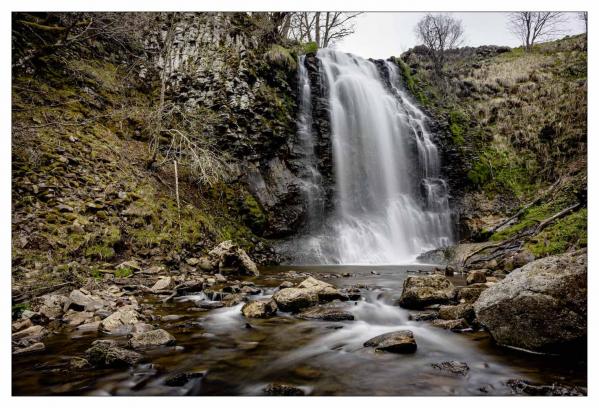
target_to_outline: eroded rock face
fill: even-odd
[[[276,302],[271,299],[267,300],[258,300],[252,301],[247,303],[243,306],[241,311],[244,316],[250,318],[263,318],[275,315],[277,311],[277,306]]]
[[[474,304],[477,319],[487,328],[498,343],[535,351],[562,352],[572,351],[567,347],[584,342],[587,334],[587,267],[586,250],[543,258],[529,263],[520,269],[516,269],[503,280],[483,292]]]
[[[412,332],[408,330],[402,330],[388,333],[377,336],[364,343],[364,347],[374,347],[375,350],[382,351],[405,354],[413,353],[417,350],[417,345]]]
[[[450,302],[454,295],[454,287],[448,279],[440,275],[432,275],[428,276],[408,276],[404,282],[402,294],[399,300],[399,306],[411,309],[420,309],[433,304],[445,304]]]
[[[211,263],[220,269],[223,268],[233,268],[238,273],[242,275],[258,276],[259,272],[257,267],[244,250],[229,240],[222,242],[216,247],[209,252],[209,255]]]

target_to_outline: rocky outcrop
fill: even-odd
[[[249,275],[258,276],[259,272],[256,265],[242,248],[230,241],[224,241],[209,252],[210,260],[213,266],[218,268],[219,271],[223,272],[229,269],[233,269],[234,272],[243,275]]]
[[[454,287],[448,279],[440,275],[432,275],[428,276],[408,276],[404,282],[403,289],[399,302],[400,307],[412,309],[420,309],[433,304],[444,304],[448,303],[453,299],[454,293]]]
[[[489,331],[499,344],[537,351],[558,352],[569,352],[568,346],[585,342],[587,333],[587,267],[586,250],[557,256],[546,257],[529,263],[520,269],[516,269],[503,280],[483,292],[474,305],[477,318]]]

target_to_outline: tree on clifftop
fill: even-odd
[[[521,39],[523,45],[527,51],[530,51],[535,43],[542,40],[550,40],[563,33],[563,31],[561,27],[565,20],[566,16],[565,12],[534,12],[525,11],[521,12],[515,12],[509,13],[509,19],[508,26],[512,32]]]
[[[427,49],[432,60],[436,73],[440,75],[445,63],[445,57],[446,51],[460,45],[464,30],[461,21],[452,17],[447,14],[438,14],[434,15],[429,13],[418,22],[414,30],[416,35],[423,43]]]

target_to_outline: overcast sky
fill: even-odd
[[[427,13],[407,12],[372,12],[357,17],[355,33],[347,37],[336,45],[337,49],[369,58],[387,58],[391,56],[397,56],[408,49],[419,43],[414,33],[414,25]],[[464,46],[497,45],[519,46],[520,42],[508,29],[506,24],[507,18],[505,13],[495,12],[463,12],[465,13],[449,13],[462,20],[464,28]],[[584,24],[580,21],[575,13],[568,13],[568,20],[563,29],[570,34],[584,33]]]

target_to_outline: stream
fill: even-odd
[[[310,395],[503,395],[512,393],[505,381],[519,379],[540,384],[558,383],[586,387],[586,358],[575,359],[533,354],[496,346],[485,332],[457,333],[433,327],[430,322],[410,321],[408,311],[393,305],[401,293],[402,283],[408,272],[432,268],[419,266],[311,266],[262,268],[262,276],[250,278],[263,293],[251,297],[257,299],[271,296],[277,286],[285,280],[299,282],[308,274],[339,287],[361,285],[362,300],[339,303],[355,316],[355,320],[338,322],[302,320],[284,312],[267,319],[246,319],[241,313],[242,304],[208,311],[197,310],[195,301],[206,300],[203,294],[182,297],[164,305],[157,296],[147,296],[140,301],[152,304],[156,317],[178,315],[178,319],[159,323],[161,327],[175,335],[178,345],[145,352],[145,362],[129,369],[69,369],[70,358],[84,356],[85,349],[102,334],[67,331],[46,338],[46,349],[43,353],[13,357],[13,395],[263,395],[263,387],[272,382],[297,386]],[[401,329],[410,329],[414,334],[418,347],[416,354],[406,355],[378,352],[362,346],[365,341],[377,335]],[[434,368],[432,364],[453,360],[466,363],[470,368],[465,376]],[[454,284],[464,284],[464,277],[458,276],[452,278]],[[291,269],[297,272],[292,280],[286,272]],[[126,343],[127,337],[109,337]]]

